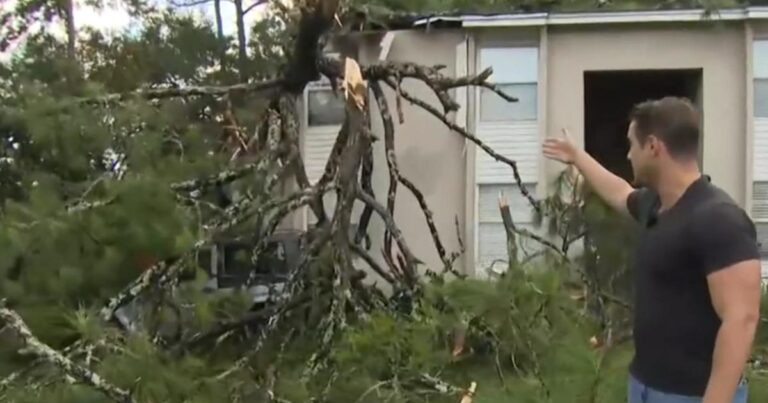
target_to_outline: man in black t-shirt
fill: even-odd
[[[640,224],[641,232],[633,260],[634,289],[634,328],[635,356],[631,364],[628,397],[630,403],[663,403],[686,402],[721,403],[747,403],[747,388],[742,375],[750,352],[759,318],[760,286],[760,263],[755,227],[745,212],[726,194],[701,173],[698,164],[700,134],[698,113],[691,103],[683,99],[668,97],[639,104],[631,111],[628,135],[630,146],[628,155],[636,181],[642,187],[635,189],[624,180],[608,171],[584,151],[574,146],[565,131],[564,139],[547,139],[543,147],[544,156],[575,166],[599,196],[615,209],[633,218]]]

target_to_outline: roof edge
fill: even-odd
[[[499,27],[522,26],[567,25],[617,23],[679,22],[714,21],[730,21],[768,19],[768,6],[753,6],[743,8],[721,9],[706,15],[704,9],[664,10],[584,12],[560,13],[556,12],[485,15],[467,15],[427,17],[415,20],[413,24],[413,28],[428,26],[436,22],[446,22],[459,23],[463,27]]]

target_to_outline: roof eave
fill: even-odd
[[[557,25],[571,25],[621,23],[678,22],[695,22],[704,20],[704,9],[689,9],[685,10],[620,11],[602,12],[564,13],[543,13],[453,16],[444,16],[425,18],[414,21],[413,28],[427,26],[437,21],[461,23],[463,27],[472,28],[489,27],[532,26]],[[724,9],[711,13],[706,19],[712,21],[732,21],[762,19],[768,19],[768,6],[731,9]]]

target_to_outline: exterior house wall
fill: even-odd
[[[698,23],[670,25],[595,26],[587,28],[571,27],[551,27],[548,36],[549,55],[548,78],[548,133],[555,134],[563,127],[569,128],[575,140],[584,144],[584,71],[593,70],[703,68],[703,168],[708,175],[743,206],[745,202],[746,148],[745,138],[746,94],[745,61],[746,55],[744,30],[741,24],[714,24]],[[552,178],[562,168],[553,163],[546,163],[547,177]]]
[[[459,249],[455,219],[459,219],[459,230],[464,233],[465,191],[465,176],[466,168],[463,137],[450,131],[442,122],[427,112],[402,100],[403,122],[399,121],[394,90],[383,85],[395,128],[395,151],[398,167],[402,175],[413,183],[422,192],[431,212],[442,242],[448,254]],[[456,70],[456,49],[465,39],[463,32],[442,30],[432,33],[413,31],[398,31],[394,38],[387,56],[388,61],[411,62],[426,65],[446,65],[443,74],[453,76]],[[439,270],[442,265],[422,211],[416,199],[407,188],[399,184],[395,201],[395,219],[408,243],[418,258],[424,262],[426,267]],[[371,111],[373,131],[378,138],[374,145],[374,169],[373,186],[377,200],[386,205],[389,180],[385,151],[383,126],[375,99],[371,97]],[[431,89],[422,83],[412,79],[407,79],[403,81],[402,89],[442,110],[441,106]],[[371,250],[373,257],[380,259],[384,230],[384,222],[375,215],[369,227],[373,246]],[[375,63],[380,55],[379,40],[374,40],[361,54],[361,62],[366,63]],[[460,260],[458,270],[463,270]]]

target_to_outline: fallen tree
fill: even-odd
[[[18,251],[18,270],[5,272],[4,290],[14,291],[0,313],[12,346],[33,354],[0,382],[0,394],[9,401],[276,401],[470,401],[475,395],[506,402],[511,395],[523,401],[553,401],[615,401],[617,382],[610,370],[625,363],[626,345],[612,349],[611,324],[582,313],[566,282],[573,266],[568,254],[570,246],[584,235],[584,224],[573,220],[581,204],[580,198],[537,200],[523,193],[542,219],[557,216],[554,239],[517,228],[503,199],[500,205],[513,258],[518,237],[529,239],[543,247],[540,259],[508,261],[509,271],[496,283],[468,279],[453,266],[463,251],[447,251],[425,196],[398,168],[392,111],[404,100],[425,111],[504,165],[525,193],[516,164],[446,117],[459,108],[448,91],[469,85],[487,88],[512,103],[515,99],[488,82],[491,70],[467,77],[446,77],[441,67],[389,62],[363,66],[352,58],[331,59],[318,52],[325,36],[331,33],[339,11],[338,0],[302,2],[293,49],[280,78],[232,85],[155,88],[126,93],[86,96],[23,105],[36,113],[19,118],[28,129],[41,115],[55,120],[75,116],[64,129],[76,140],[84,121],[98,120],[111,131],[110,148],[122,148],[102,175],[84,180],[83,192],[51,202],[32,190],[30,198],[12,204],[5,218],[9,250]],[[318,223],[300,237],[301,251],[269,303],[254,309],[248,289],[257,282],[254,271],[232,296],[203,296],[197,257],[224,236],[253,240],[246,260],[256,265],[263,257],[280,224],[302,208],[310,208]],[[53,300],[71,309],[85,301],[105,301],[102,306],[85,305],[70,314],[70,333],[44,342],[34,332],[50,325],[34,314],[52,299],[26,301],[32,279],[44,274],[33,250],[61,250],[61,261],[45,259],[55,283],[93,274],[66,257],[71,248],[94,258],[88,264],[105,265],[123,261],[105,255],[127,238],[133,242],[146,234],[151,239],[123,252],[127,255],[151,245],[152,256],[140,264],[141,273],[110,272],[117,292],[88,299],[74,292]],[[345,102],[345,119],[320,179],[310,184],[300,153],[297,99],[307,84],[324,76],[334,84]],[[394,217],[396,195],[401,185],[413,194],[420,207],[443,267],[427,268],[411,248]],[[389,185],[384,204],[371,188],[373,169],[371,119],[382,119]],[[197,145],[186,138],[192,130],[223,138],[215,164],[185,160]],[[250,131],[239,124],[232,100],[249,96],[266,97],[265,108]],[[380,217],[386,228],[381,266],[363,241],[373,214]],[[407,77],[425,83],[439,100],[442,110],[411,94],[401,81]],[[183,106],[219,117],[186,127],[174,119]],[[363,280],[368,275],[354,265],[356,255],[390,286],[391,293]],[[60,186],[58,167],[42,164],[41,188]],[[612,296],[585,275],[586,296],[603,303]],[[149,229],[168,215],[181,223],[156,232],[182,233],[162,238]],[[66,244],[75,229],[85,232],[91,243]],[[383,88],[391,88],[398,100],[394,109],[387,103]],[[332,214],[327,214],[323,195],[336,193]],[[144,146],[164,152],[140,159]],[[358,220],[352,217],[355,202],[365,206]],[[152,176],[167,170],[180,172],[155,181]],[[547,265],[548,270],[531,273],[522,267]],[[224,203],[216,198],[223,187],[231,190]],[[370,101],[376,103],[381,116],[370,116]],[[45,164],[57,157],[44,155]],[[180,160],[179,167],[164,160]]]

